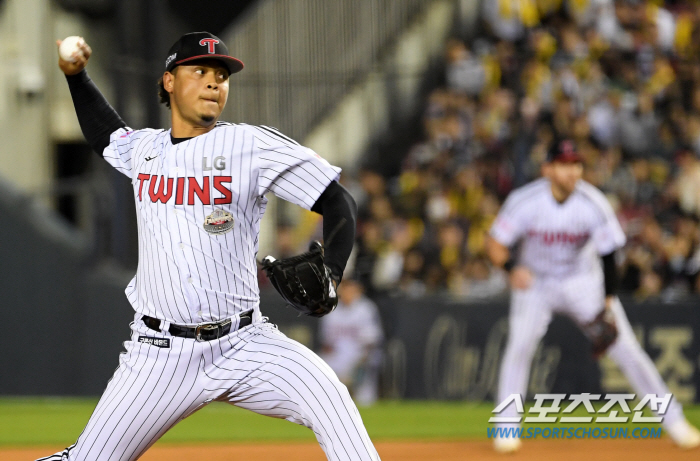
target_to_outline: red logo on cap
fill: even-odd
[[[565,155],[574,155],[576,154],[573,143],[574,142],[567,140],[561,142],[560,147],[561,153]]]
[[[211,54],[215,54],[215,45],[221,42],[218,41],[220,40],[209,38],[205,38],[200,40],[199,44],[202,46],[208,46],[208,53]]]

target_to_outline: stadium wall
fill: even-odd
[[[0,181],[0,216],[4,217],[0,231],[0,241],[13,243],[0,246],[0,307],[6,316],[0,341],[0,395],[99,395],[116,367],[123,342],[129,338],[128,324],[135,317],[123,291],[134,273],[103,263],[96,264],[84,239],[51,210]],[[382,374],[383,396],[391,398],[475,400],[493,400],[499,362],[507,332],[507,299],[453,300],[442,297],[407,298],[386,296],[377,299],[386,333],[384,370]],[[637,336],[677,399],[683,402],[700,401],[700,318],[697,314],[697,297],[665,304],[657,300],[641,302],[625,296],[622,301]],[[611,360],[596,362],[591,358],[587,341],[574,325],[565,318],[556,318],[536,353],[529,384],[529,393],[627,392],[631,389]],[[296,311],[286,307],[278,294],[269,288],[262,291],[261,310],[289,336],[311,347],[317,346],[317,319],[298,316]]]
[[[0,339],[0,395],[99,395],[116,367],[123,343],[129,336],[128,326],[134,314],[123,292],[132,274],[107,265],[91,266],[88,251],[74,233],[60,223],[50,210],[34,205],[8,190],[1,190],[0,215],[9,217],[0,229],[0,239],[14,244],[0,246],[0,305],[7,316]],[[467,400],[493,400],[499,362],[507,332],[507,299],[460,301],[440,297],[411,299],[399,297],[378,298],[386,335],[384,369],[382,375],[383,396],[391,398]],[[639,302],[626,296],[622,301],[638,337],[676,397],[683,402],[700,401],[700,318],[697,314],[697,298],[666,305],[658,301]],[[606,359],[596,363],[590,356],[588,342],[573,324],[565,318],[555,318],[534,359],[528,393],[626,392],[630,390],[625,380],[612,362]],[[317,319],[298,316],[296,311],[286,307],[276,292],[264,289],[261,301],[262,311],[288,335],[311,347],[317,344]]]

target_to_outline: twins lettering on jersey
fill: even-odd
[[[590,239],[590,232],[571,233],[564,231],[549,231],[531,230],[533,229],[527,231],[527,237],[534,240],[538,240],[547,245],[551,245],[559,243],[567,243],[582,246]]]
[[[229,185],[232,181],[232,176],[221,176],[203,177],[201,184],[196,177],[186,177],[170,178],[165,176],[140,173],[137,177],[138,183],[138,200],[143,202],[143,194],[144,184],[149,183],[148,189],[148,196],[153,203],[167,203],[174,199],[176,205],[185,205],[185,196],[187,196],[187,205],[195,205],[195,196],[202,205],[220,205],[232,203],[233,194]],[[222,195],[212,199],[214,189]]]

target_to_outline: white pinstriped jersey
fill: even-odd
[[[219,122],[210,132],[172,145],[170,130],[139,130],[119,129],[113,133],[102,157],[131,179],[136,205],[139,246],[139,262],[136,274],[127,287],[126,294],[136,312],[179,324],[193,324],[222,320],[251,309],[260,309],[256,261],[260,221],[264,213],[267,201],[265,194],[269,192],[309,210],[327,186],[339,176],[340,169],[331,165],[314,152],[269,127]]]
[[[564,276],[587,271],[600,270],[600,262],[598,255],[606,255],[625,244],[625,236],[609,203],[602,192],[589,183],[579,180],[573,193],[562,203],[557,202],[551,191],[549,179],[541,178],[512,192],[501,209],[490,231],[491,235],[500,243],[509,247],[520,241],[518,263],[526,266],[539,276]]]

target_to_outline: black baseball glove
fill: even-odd
[[[592,343],[592,352],[595,359],[600,358],[615,341],[617,339],[618,333],[613,314],[609,309],[604,308],[591,322],[583,326],[583,330]]]
[[[324,263],[324,253],[322,244],[316,241],[311,244],[309,252],[296,256],[277,260],[271,256],[266,256],[262,261],[262,267],[274,287],[289,304],[303,314],[315,317],[321,317],[333,311],[337,305],[338,301],[336,290],[336,284],[329,269]]]

